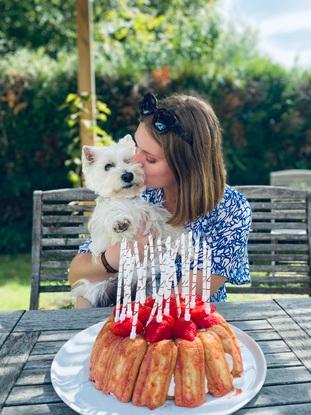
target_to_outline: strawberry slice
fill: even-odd
[[[163,320],[167,321],[173,329],[175,323],[175,319],[170,315],[163,314]]]
[[[193,341],[196,336],[197,332],[197,328],[195,324],[192,320],[186,321],[183,317],[179,317],[181,318],[177,319],[173,328],[173,335],[175,338],[179,338],[188,340]]]
[[[132,326],[132,323],[133,319],[131,318],[125,318],[124,322],[118,321],[119,322],[114,322],[110,327],[111,332],[116,335],[122,337],[128,337],[130,334]],[[137,319],[136,333],[140,333],[143,331],[143,327],[142,323],[138,320]]]
[[[178,310],[177,312],[177,307],[176,298],[172,296],[170,297],[169,310],[170,317],[171,315],[174,320],[177,318]],[[163,310],[165,309],[166,301],[167,300],[163,300],[163,305],[162,303]]]
[[[172,337],[172,328],[168,321],[167,322],[164,318],[159,324],[154,318],[145,329],[145,337],[147,341],[153,343],[153,342],[157,342],[166,339],[171,339]]]
[[[204,301],[202,300],[202,296],[198,294],[194,297],[196,297],[195,302],[196,305],[199,306],[204,305]]]
[[[211,327],[220,323],[221,321],[221,319],[217,316],[213,315],[215,314],[206,315],[206,316],[200,320],[198,328],[206,328]]]
[[[138,318],[143,325],[145,326],[149,318],[152,308],[146,305],[139,304],[141,305],[139,307]]]
[[[145,305],[148,306],[152,308],[155,301],[155,300],[152,296],[148,296],[145,301]]]
[[[201,321],[203,321],[205,317],[209,316],[208,315],[205,311],[205,306],[203,305],[199,306],[198,306],[193,309],[190,310],[191,319],[194,321],[198,328],[201,328]],[[211,304],[211,313],[214,313],[216,309],[216,307],[215,306]]]

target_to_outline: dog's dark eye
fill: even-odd
[[[124,159],[124,163],[129,164],[130,164],[131,160],[129,157],[128,159]]]
[[[111,168],[115,167],[115,164],[113,163],[110,163],[106,164],[104,168],[106,172],[107,171],[111,169]]]

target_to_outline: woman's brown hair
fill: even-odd
[[[159,101],[158,107],[173,111],[177,117],[180,125],[192,138],[192,144],[187,143],[179,134],[170,131],[165,134],[159,134],[152,126],[152,115],[143,117],[141,121],[146,125],[156,140],[162,146],[167,161],[175,177],[177,185],[177,196],[176,211],[169,223],[175,226],[182,226],[212,210],[223,197],[226,175],[222,151],[222,136],[219,122],[211,106],[201,99],[192,96],[182,95],[174,95]]]

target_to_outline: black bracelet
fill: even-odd
[[[114,273],[112,274],[118,273],[118,270],[114,269],[112,266],[111,267],[107,261],[105,254],[106,251],[104,251],[101,255],[101,260],[104,267],[108,274],[109,273]]]

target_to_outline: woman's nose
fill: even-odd
[[[142,154],[138,149],[134,155],[133,154],[132,161],[134,163],[141,164],[143,167],[143,156]]]

